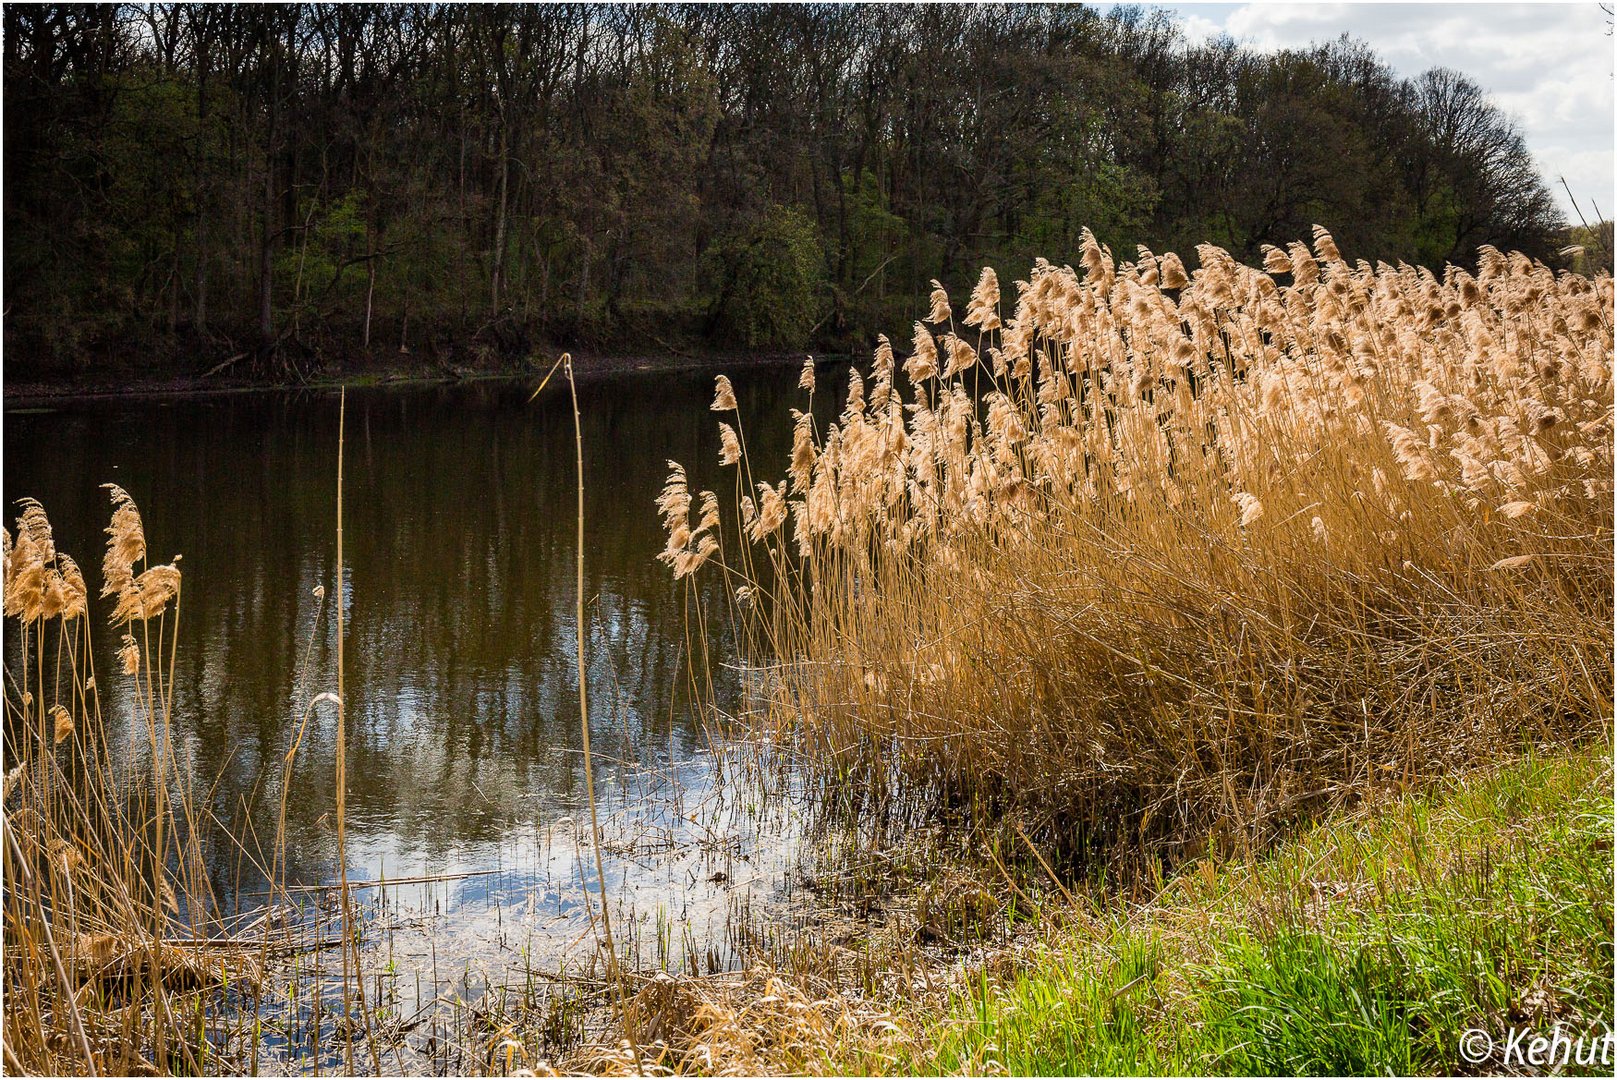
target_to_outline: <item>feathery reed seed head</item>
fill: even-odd
[[[721,412],[726,411],[735,411],[738,407],[730,380],[725,375],[719,375],[716,380],[716,386],[715,397],[710,407],[711,411]]]

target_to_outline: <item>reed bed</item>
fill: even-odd
[[[6,668],[4,1048],[7,1072],[90,1075],[219,1070],[210,1056],[222,1013],[210,1003],[251,992],[260,974],[259,957],[218,937],[222,928],[202,857],[209,823],[189,794],[193,786],[169,736],[182,577],[178,563],[149,564],[142,515],[126,491],[108,484],[112,507],[100,597],[111,600],[110,623],[120,637],[113,670],[97,670],[91,644],[89,587],[75,559],[57,549],[45,508],[23,499],[15,535],[4,529],[4,614],[16,641]],[[99,680],[123,683],[115,693],[133,703],[134,727],[116,739],[105,722]]]
[[[1022,834],[1020,840],[1065,858],[1142,850],[1168,855],[1242,849],[1286,825],[1378,789],[1404,788],[1523,747],[1570,744],[1611,732],[1613,620],[1612,277],[1571,275],[1485,246],[1476,273],[1346,261],[1322,227],[1311,242],[1266,249],[1262,270],[1202,245],[1194,274],[1172,253],[1120,263],[1086,232],[1079,269],[1039,261],[1005,304],[994,272],[985,268],[960,319],[940,285],[903,361],[883,337],[866,373],[853,372],[840,416],[821,430],[810,408],[795,412],[790,463],[752,461],[730,383],[720,376],[714,402],[731,499],[697,487],[676,462],[659,502],[673,574],[724,573],[751,646],[778,661],[767,712],[831,788],[879,803],[900,794]],[[812,403],[817,376],[810,360],[800,382]]]
[[[197,775],[172,730],[182,577],[177,554],[168,564],[150,564],[142,515],[128,492],[109,483],[112,511],[100,591],[117,644],[112,670],[96,671],[88,586],[75,559],[57,549],[46,510],[34,499],[21,499],[15,534],[3,532],[7,653],[5,675],[5,773],[4,1048],[7,1073],[55,1075],[152,1075],[257,1073],[261,1061],[300,1066],[324,1056],[352,1067],[354,1047],[363,1044],[371,1064],[380,1058],[359,964],[360,931],[344,876],[333,889],[335,902],[312,913],[286,884],[286,805],[292,764],[313,714],[323,702],[341,706],[340,692],[313,692],[307,651],[298,681],[308,702],[289,732],[272,849],[260,852],[256,837],[238,835],[214,815],[208,777]],[[238,878],[247,863],[269,885],[262,905],[221,905],[211,876],[232,863]],[[324,586],[314,590],[322,605],[313,632],[324,624]],[[340,947],[340,960],[327,964],[322,953]]]

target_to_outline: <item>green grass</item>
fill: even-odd
[[[1568,1033],[1611,1030],[1613,1014],[1613,805],[1610,749],[1601,747],[1564,756],[1514,763],[1315,827],[1254,862],[1196,863],[1182,869],[1150,906],[1108,904],[1059,931],[1009,975],[977,977],[940,1015],[918,1018],[927,1031],[925,1056],[895,1066],[919,1072],[1008,1070],[1011,1074],[1426,1074],[1500,1070],[1500,1059],[1474,1067],[1460,1061],[1458,1039],[1470,1027],[1501,1035],[1514,1026],[1547,1033],[1559,1022]]]

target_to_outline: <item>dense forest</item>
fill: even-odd
[[[1304,50],[1259,55],[1225,40],[1195,44],[1161,11],[1037,6],[6,5],[4,16],[5,347],[9,377],[123,367],[210,366],[231,359],[260,379],[399,358],[446,366],[518,363],[546,343],[604,350],[862,348],[875,331],[907,327],[934,277],[967,288],[983,263],[1017,273],[1036,256],[1074,261],[1084,225],[1126,258],[1138,244],[1187,254],[1207,240],[1246,258],[1326,222],[1350,260],[1467,261],[1482,242],[1552,258],[1561,218],[1518,133],[1478,85],[1447,69],[1403,80],[1360,43],[1345,39]]]

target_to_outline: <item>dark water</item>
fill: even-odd
[[[575,658],[575,468],[572,413],[563,381],[529,405],[532,383],[483,381],[454,385],[349,390],[345,488],[348,871],[356,879],[508,870],[514,879],[467,878],[444,892],[443,903],[510,893],[564,911],[578,880],[573,827],[584,803]],[[153,562],[182,552],[184,580],[172,739],[195,782],[214,786],[213,813],[266,854],[278,809],[282,768],[297,720],[315,693],[335,690],[335,505],[339,395],[328,390],[83,401],[5,415],[4,496],[11,516],[19,496],[38,497],[54,522],[58,547],[85,565],[95,593],[110,504],[101,483],[119,483],[140,505]],[[693,485],[734,481],[719,465],[711,372],[581,379],[586,501],[586,582],[591,728],[609,827],[629,855],[676,847],[712,794],[710,746],[685,698],[685,591],[654,558],[664,541],[653,503],[673,458],[692,466]],[[334,880],[334,711],[323,705],[312,715],[288,788],[287,880],[294,884]],[[765,367],[732,372],[755,456],[785,466],[797,370]],[[707,641],[721,705],[734,706],[738,677],[717,575],[707,576]],[[104,624],[110,601],[93,603],[101,690],[113,728],[133,723],[124,679],[112,675],[116,636]],[[227,909],[263,884],[250,861],[217,854],[213,887]],[[608,884],[703,877],[688,867],[652,874],[643,860],[612,872]]]

